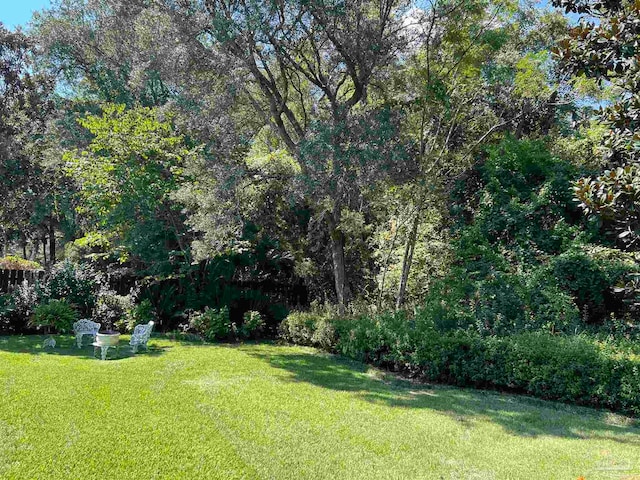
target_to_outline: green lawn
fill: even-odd
[[[70,337],[58,338],[59,347],[51,354],[40,349],[43,337],[0,337],[0,479],[177,479],[219,478],[338,479],[510,479],[640,478],[640,428],[629,418],[522,397],[444,387],[421,386],[382,375],[369,367],[304,348],[269,345],[189,345],[165,339],[152,339],[152,351],[132,357],[124,346],[118,359],[103,362],[92,358],[92,347],[76,350]]]

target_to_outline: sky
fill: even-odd
[[[33,12],[44,8],[50,6],[52,0],[0,0],[0,21],[7,27],[12,29],[20,25],[25,26],[31,18]],[[548,0],[538,0],[538,4],[541,8],[546,6],[551,2]]]
[[[20,25],[25,26],[31,18],[33,12],[44,8],[50,6],[50,0],[0,0],[0,21],[7,27],[12,29]]]

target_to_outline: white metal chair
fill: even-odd
[[[144,346],[145,349],[147,349],[147,343],[149,339],[154,325],[154,321],[150,321],[147,325],[137,325],[134,329],[134,331],[131,337],[130,345],[134,354],[138,352],[137,351],[139,346]]]
[[[73,324],[73,328],[76,338],[78,348],[82,348],[82,339],[83,335],[91,335],[94,341],[99,330],[101,325],[88,319],[81,319]]]

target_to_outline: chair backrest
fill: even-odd
[[[154,324],[151,320],[148,324],[144,325],[145,324],[137,325],[134,329],[133,333],[133,337],[144,340],[148,340],[151,334]]]
[[[88,319],[81,319],[73,324],[73,328],[74,332],[79,333],[98,333],[101,325]]]

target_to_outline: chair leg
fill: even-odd
[[[138,349],[138,344],[133,344],[132,346],[132,350],[134,354],[136,354]]]
[[[77,346],[80,350],[82,347],[82,334],[76,334],[76,338]]]

